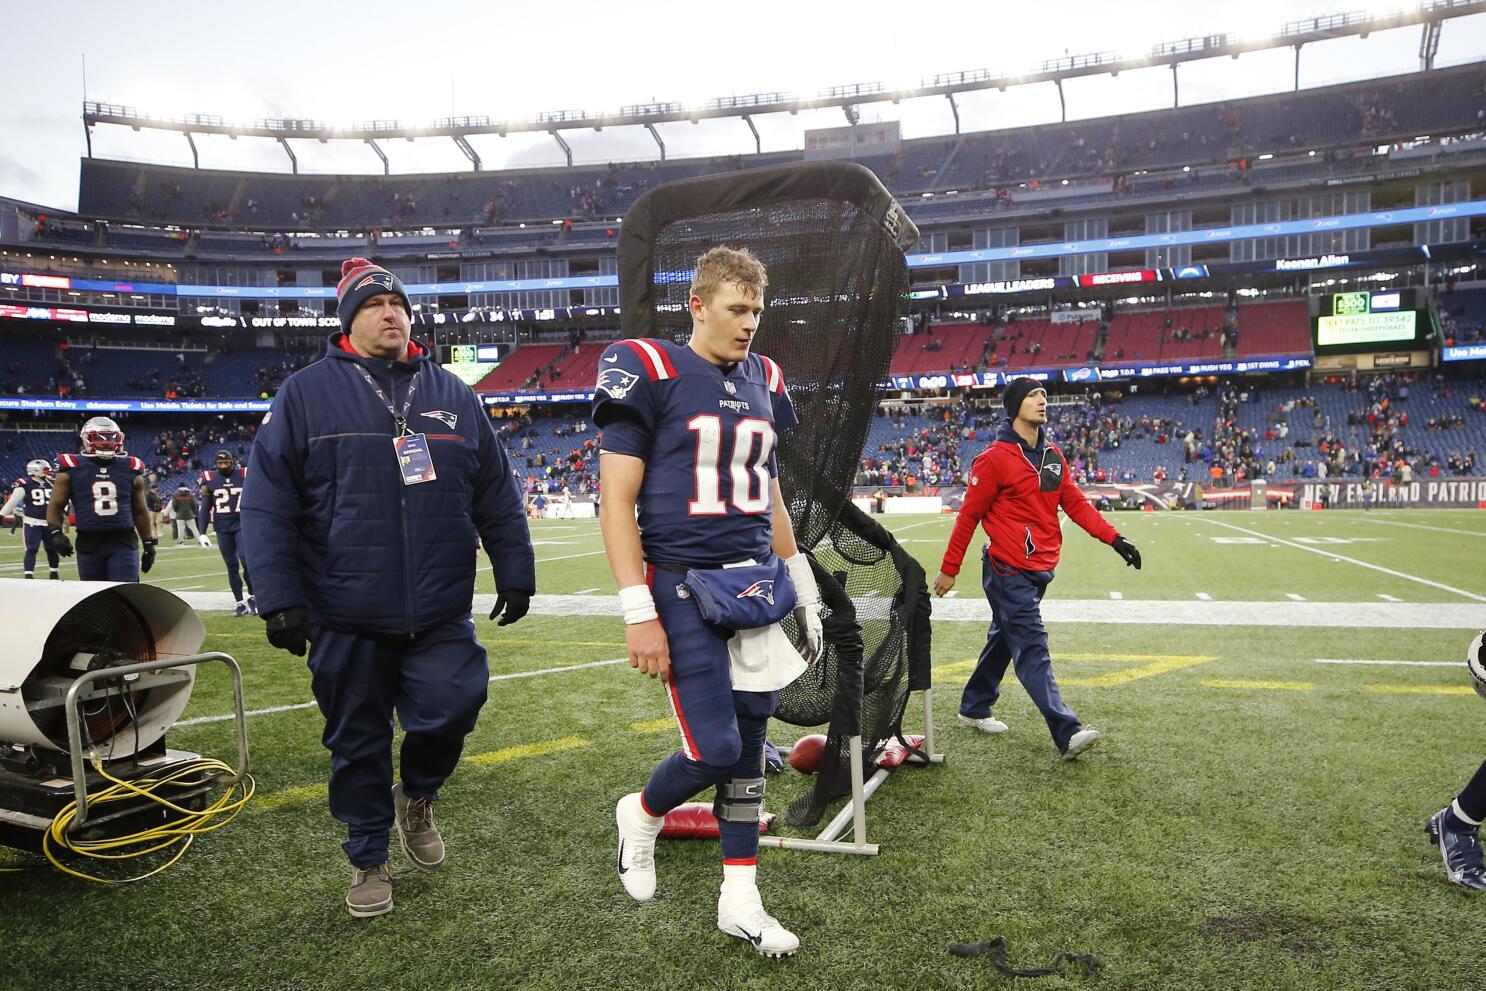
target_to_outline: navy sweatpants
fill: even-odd
[[[433,799],[460,759],[464,741],[486,699],[489,677],[486,651],[476,638],[472,619],[467,614],[413,637],[360,634],[314,626],[308,658],[313,692],[326,723],[322,740],[333,756],[328,796],[331,814],[346,825],[348,838],[343,847],[353,866],[371,868],[387,860],[389,834],[394,823],[392,742],[394,713],[405,732],[398,764],[405,794]]]
[[[983,557],[983,587],[993,615],[987,642],[961,697],[960,714],[977,719],[989,715],[1000,694],[1000,685],[1009,662],[1015,662],[1015,674],[1044,717],[1058,750],[1065,750],[1071,737],[1083,727],[1063,701],[1051,667],[1047,636],[1040,613],[1040,600],[1055,574],[1051,571],[1026,571],[1007,566],[985,553]]]
[[[680,574],[652,568],[651,587],[658,614],[667,637],[671,671],[665,686],[680,732],[682,750],[671,755],[654,770],[642,793],[642,804],[650,815],[661,816],[704,790],[734,779],[762,779],[767,720],[777,707],[778,693],[733,691],[727,643],[733,632],[705,623]],[[758,854],[757,823],[721,821],[719,827],[724,863],[752,863]]]
[[[251,596],[251,582],[249,578],[246,562],[242,555],[238,531],[225,532],[219,529],[217,533],[219,549],[226,565],[230,589],[236,601],[243,602],[243,583],[247,583],[249,593]]]
[[[59,557],[52,545],[46,526],[26,525],[24,529],[24,545],[23,568],[25,574],[33,574],[39,549],[45,549],[50,571],[57,571],[59,567]]]

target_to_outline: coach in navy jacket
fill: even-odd
[[[387,861],[389,833],[395,821],[403,849],[416,866],[431,869],[443,862],[443,842],[432,822],[431,802],[454,767],[486,696],[488,665],[471,617],[479,535],[494,568],[500,626],[521,619],[535,590],[534,558],[521,492],[489,418],[469,386],[431,361],[426,348],[411,340],[408,298],[399,279],[362,258],[344,264],[338,307],[344,331],[331,336],[326,357],[287,378],[256,437],[241,503],[244,549],[271,644],[309,658],[315,696],[326,719],[324,742],[331,751],[330,810],[349,829],[345,850],[355,868],[347,904],[353,916],[379,915],[392,907]],[[398,784],[393,784],[391,745],[393,711],[405,731]]]

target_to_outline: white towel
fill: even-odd
[[[769,626],[737,631],[728,642],[732,687],[736,691],[764,692],[780,690],[792,683],[807,669],[808,665],[778,623]]]

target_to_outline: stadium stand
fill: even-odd
[[[1486,73],[1478,64],[1243,100],[1011,130],[905,141],[895,154],[860,158],[899,195],[1017,187],[1017,195],[1035,196],[1044,185],[1105,176],[1111,193],[1132,194],[1153,183],[1165,195],[1178,183],[1203,182],[1202,168],[1224,170],[1242,159],[1247,174],[1260,153],[1373,145],[1461,131],[1475,125],[1475,102]],[[799,160],[801,152],[585,167],[403,176],[271,175],[164,167],[84,158],[79,213],[84,218],[204,227],[268,230],[375,230],[380,228],[617,217],[647,188],[670,179]],[[1148,179],[1137,173],[1196,165],[1197,177]],[[1332,155],[1313,163],[1286,164],[1287,169],[1326,173],[1337,163]],[[149,241],[111,242],[117,247],[159,247],[158,234]],[[107,237],[131,239],[135,235],[110,231]]]
[[[495,370],[474,386],[477,392],[502,392],[523,389],[532,389],[537,385],[541,373],[560,357],[564,346],[553,344],[533,344],[519,347]]]

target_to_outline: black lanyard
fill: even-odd
[[[387,396],[365,368],[357,362],[357,369],[393,418],[397,433],[394,436],[404,436],[409,434],[407,419],[414,397],[421,367],[414,370],[406,398],[401,411],[396,410]]]

